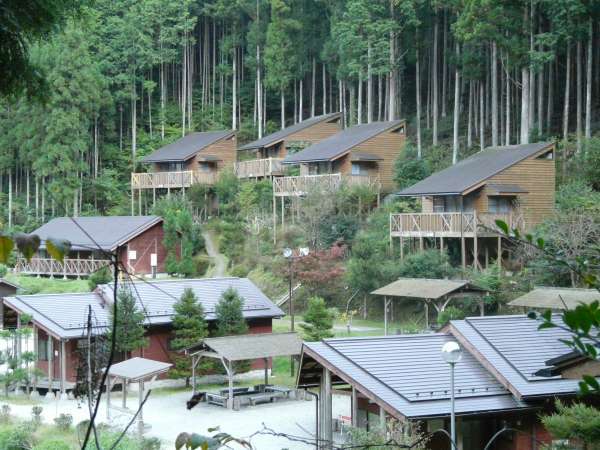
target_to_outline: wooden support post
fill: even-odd
[[[478,250],[478,240],[477,235],[475,232],[473,242],[474,242],[473,261],[473,267],[475,271],[479,270]]]
[[[143,415],[143,411],[144,387],[144,381],[140,379],[138,389],[139,410],[137,419],[138,431],[140,436],[143,435],[144,429]]]
[[[66,341],[61,339],[60,344],[60,389],[61,395],[66,393]]]
[[[502,263],[502,245],[501,236],[499,235],[497,239],[497,264],[498,264],[500,269],[501,269]]]
[[[20,359],[21,355],[22,343],[21,334],[20,336],[22,324],[21,323],[21,315],[17,313],[17,332],[15,336],[15,350],[17,357],[17,359]]]
[[[228,407],[229,409],[233,409],[234,400],[233,381],[233,365],[231,361],[228,361],[227,365],[228,367]]]
[[[54,359],[53,340],[52,336],[48,335],[48,343],[47,347],[48,355],[48,379],[49,385],[48,392],[51,393],[52,391],[53,385],[54,363]]]
[[[268,385],[268,375],[269,361],[268,357],[263,359],[264,363],[264,382],[265,386]]]
[[[141,217],[142,213],[142,189],[139,189],[138,192],[138,213]]]
[[[483,296],[480,300],[480,316],[485,316],[485,302],[483,298]],[[486,294],[489,295],[489,294],[490,293]]]
[[[4,310],[5,310],[4,306],[3,299],[0,298],[0,329],[4,329],[5,328],[4,319]]]
[[[124,378],[122,378],[122,408],[126,408],[127,392],[127,380]]]
[[[443,254],[444,252],[444,239],[441,235],[440,240],[440,253]]]
[[[107,377],[106,388],[106,413],[107,421],[110,421],[111,400],[111,392],[113,383],[111,377]]]
[[[425,324],[425,328],[426,330],[429,329],[429,305],[428,300],[427,298],[424,302],[424,306]]]
[[[33,339],[34,366],[33,377],[33,391],[37,390],[37,383],[38,379],[37,372],[37,368],[39,359],[38,355],[39,349],[39,343],[38,328],[34,323],[32,327]]]
[[[381,430],[381,432],[385,435],[387,431],[386,422],[386,413],[384,409],[380,405],[379,410],[379,426]]]
[[[355,387],[353,386],[352,385],[351,400],[351,426],[355,428],[359,427],[358,420],[358,393]]]
[[[132,184],[131,193],[131,215],[134,216],[135,214],[134,208],[135,202],[134,194],[135,196],[135,190]]]
[[[419,239],[419,248],[420,252],[423,252],[424,250],[424,240],[422,236],[420,236]]]
[[[488,269],[489,267],[489,250],[488,245],[485,245],[484,249],[485,255],[485,269]]]
[[[388,334],[388,300],[386,295],[384,298],[384,335],[387,336]]]
[[[277,234],[276,230],[277,226],[277,215],[276,200],[277,196],[273,195],[273,213],[272,211],[273,217],[273,239],[274,245],[276,242],[276,238]]]
[[[153,187],[153,207],[155,206],[156,202],[156,189],[157,188]]]
[[[323,367],[320,386],[320,397],[322,401],[321,406],[322,406],[320,415],[321,421],[320,427],[321,435],[320,437],[321,441],[320,449],[329,450],[332,448],[333,433],[332,420],[332,404],[331,381],[331,373],[328,369]]]
[[[282,232],[285,228],[285,197],[281,197],[281,220]]]
[[[465,269],[466,269],[466,249],[465,240],[464,236],[461,236],[461,256],[462,268]]]

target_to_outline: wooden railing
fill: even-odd
[[[173,188],[185,188],[195,184],[207,184],[211,185],[215,183],[218,177],[217,172],[195,171],[177,171],[175,172],[166,172],[134,173],[131,174],[131,183],[132,189]]]
[[[379,178],[375,177],[359,175],[343,175],[339,173],[333,174],[309,175],[274,178],[273,183],[274,194],[280,196],[284,196],[305,195],[311,192],[326,192],[340,189],[343,185],[356,186],[365,186],[370,187],[376,190],[380,190],[380,185]]]
[[[458,236],[463,235],[472,236],[476,234],[489,234],[499,230],[496,225],[496,220],[502,220],[511,228],[524,229],[524,224],[522,216],[516,213],[480,213],[472,212],[468,213],[453,212],[449,213],[407,213],[390,215],[390,232],[392,236],[418,237],[423,236]]]
[[[283,158],[268,158],[264,159],[257,159],[237,162],[234,167],[235,172],[238,178],[251,178],[266,177],[275,175],[279,175],[283,173],[283,166],[282,164]]]
[[[50,258],[38,258],[34,257],[29,262],[23,258],[19,258],[15,266],[15,272],[26,274],[43,275],[60,275],[64,277],[71,276],[77,276],[88,275],[110,264],[110,260],[96,259],[76,259],[64,258],[63,262]]]

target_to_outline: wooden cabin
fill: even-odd
[[[227,130],[220,131],[198,132],[191,133],[172,143],[158,149],[142,159],[142,163],[148,166],[148,172],[142,173],[132,173],[131,178],[132,200],[132,215],[134,208],[134,192],[138,191],[139,208],[141,212],[141,191],[145,189],[152,189],[154,201],[158,190],[184,189],[196,184],[214,185],[220,174],[224,169],[233,167],[236,159],[236,149],[237,143],[235,131]]]
[[[300,196],[313,187],[338,188],[342,183],[371,186],[378,191],[391,192],[394,186],[393,175],[394,162],[405,145],[406,131],[404,119],[386,122],[375,122],[350,127],[299,152],[289,155],[283,160],[284,165],[300,165],[300,176],[274,179],[274,196]]]
[[[412,243],[418,239],[420,249],[429,242],[443,249],[447,239],[458,238],[460,242],[463,266],[469,258],[476,267],[481,267],[481,258],[487,265],[492,247],[496,259],[502,258],[502,242],[496,226],[496,220],[504,220],[512,230],[528,231],[549,217],[553,212],[555,197],[555,147],[553,143],[542,142],[530,144],[490,147],[401,191],[397,195],[421,199],[422,211],[418,213],[392,214],[390,218],[390,238],[392,243],[394,237],[400,238],[402,255],[405,237]],[[490,238],[495,239],[495,245],[490,247]]]
[[[92,216],[71,218],[67,217],[55,218],[32,232],[40,237],[41,243],[37,253],[28,261],[24,257],[19,257],[15,266],[15,272],[37,276],[64,277],[85,277],[102,268],[110,265],[111,255],[118,251],[119,262],[132,274],[145,275],[165,272],[166,250],[163,245],[163,218],[156,216]],[[49,255],[46,248],[46,241],[50,238],[71,241],[70,251],[60,262]]]
[[[279,176],[283,175],[282,161],[288,154],[292,154],[333,135],[341,130],[341,113],[337,112],[322,115],[307,119],[244,145],[239,148],[238,154],[240,161],[236,163],[236,172],[239,178],[257,178]]]

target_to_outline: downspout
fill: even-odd
[[[308,394],[314,397],[316,401],[315,406],[316,428],[316,438],[317,448],[320,448],[320,440],[319,413],[319,403],[320,399],[318,394],[311,391],[306,387],[304,389],[305,394]]]

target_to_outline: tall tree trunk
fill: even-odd
[[[492,71],[491,78],[491,89],[492,103],[491,107],[492,131],[491,142],[492,140],[492,146],[498,146],[498,87],[497,80],[498,82],[497,57],[497,45],[496,41],[492,41],[491,64]]]
[[[480,152],[485,148],[485,139],[484,126],[485,126],[484,122],[485,118],[484,95],[485,95],[484,82],[479,80],[479,130]]]
[[[312,71],[311,92],[311,117],[315,117],[316,88],[316,59],[313,55],[312,62]]]
[[[511,127],[511,91],[510,76],[507,70],[506,77],[506,117],[505,122],[506,120],[505,129],[505,145],[510,145]]]
[[[468,112],[467,135],[467,148],[470,149],[473,144],[473,125],[472,127],[473,119],[473,81],[469,81],[469,85],[468,108]]]
[[[327,88],[326,71],[326,67],[324,63],[323,62],[322,69],[322,114],[327,114]]]
[[[303,122],[303,80],[301,77],[299,84],[299,110],[298,112],[299,122]]]
[[[150,89],[147,90],[148,104],[148,112],[149,126],[149,130],[150,138],[153,139],[153,133],[152,114],[151,93]]]
[[[234,47],[233,53],[232,64],[232,129],[236,131],[238,127],[237,118],[238,117],[237,110],[238,101],[237,96],[237,47]]]
[[[576,58],[577,56],[576,69],[577,69],[576,78],[577,78],[576,85],[577,92],[576,97],[576,143],[577,153],[581,153],[582,143],[582,44],[581,39],[578,39],[576,49],[577,53]]]
[[[544,119],[543,108],[544,79],[544,70],[543,65],[537,75],[538,77],[537,102],[537,108],[538,130],[539,136],[543,134],[543,123]]]
[[[460,49],[458,41],[456,41],[455,46],[455,50],[457,62],[455,66],[454,106],[453,119],[453,148],[452,163],[455,164],[458,162],[459,143],[459,124],[460,102],[460,74],[458,62],[460,57]]]
[[[416,120],[417,148],[417,155],[420,160],[422,156],[421,128],[421,103],[420,70],[420,56],[418,46],[416,49],[415,78],[416,82],[415,90],[416,96]]]
[[[161,121],[161,139],[164,140],[165,134],[165,115],[166,93],[165,68],[164,61],[162,61],[162,39],[161,42],[161,48],[160,77],[160,87],[161,109],[161,113],[160,117]]]
[[[362,124],[363,108],[363,91],[362,72],[359,73],[359,74],[357,86],[358,90],[357,111],[357,124]]]
[[[525,144],[529,143],[529,74],[528,66],[524,66],[521,70],[522,85],[521,104],[521,118],[520,141],[521,144]]]
[[[131,109],[131,138],[132,165],[134,172],[136,167],[137,145],[137,113],[136,108],[137,104],[136,95],[136,90],[135,77],[132,86]]]
[[[388,120],[395,120],[396,116],[396,86],[397,82],[396,53],[396,47],[395,42],[396,38],[394,30],[390,30],[389,35],[389,59],[390,66],[388,92]],[[389,3],[390,16],[393,20],[395,15],[394,12],[394,0],[390,0]]]
[[[589,32],[587,49],[586,78],[586,105],[585,128],[585,135],[586,139],[591,139],[591,113],[592,79],[592,67],[593,59],[592,54],[593,28],[593,24],[591,18],[589,21]]]
[[[447,115],[446,109],[447,103],[448,79],[447,60],[447,43],[448,39],[447,34],[447,11],[445,8],[443,14],[443,18],[442,29],[443,27],[442,40],[443,43],[442,48],[442,81],[441,104],[441,117],[446,117]]]
[[[371,51],[371,45],[369,42],[368,47],[368,53],[367,60],[368,58],[367,75],[367,123],[371,123],[373,120],[373,76],[372,72]]]
[[[281,87],[280,92],[280,111],[281,129],[285,129],[285,102],[284,89],[285,88]]]
[[[438,145],[438,73],[438,27],[439,29],[437,14],[434,17],[433,53],[432,78],[432,123],[433,127],[432,140],[433,145]]]
[[[551,130],[553,116],[554,100],[553,96],[554,86],[554,64],[550,63],[548,65],[548,81],[547,100],[546,123],[546,129]]]
[[[565,92],[564,97],[563,120],[563,139],[566,143],[568,137],[569,121],[569,114],[570,92],[570,88],[571,58],[571,49],[570,42],[567,42],[566,68],[565,71]]]
[[[9,169],[8,176],[8,228],[11,229],[12,227],[12,205],[13,201],[12,182],[12,169]]]
[[[181,93],[180,102],[182,114],[182,137],[185,136],[186,124],[186,117],[187,101],[186,97],[187,91],[187,54],[188,56],[186,38],[184,32],[184,39],[182,55],[181,74]]]
[[[98,176],[99,166],[99,145],[98,141],[99,137],[98,124],[98,116],[96,113],[94,120],[94,174],[94,178],[95,180]]]
[[[256,67],[257,93],[257,105],[258,127],[258,139],[262,138],[263,134],[263,109],[262,105],[263,103],[262,94],[261,59],[260,47],[258,44],[256,47],[256,58],[257,62]]]
[[[382,78],[383,78],[381,74],[378,74],[377,78],[378,80],[378,88],[377,86],[378,94],[377,96],[378,100],[378,105],[377,120],[380,121],[382,120],[382,102],[384,95],[383,91]]]

